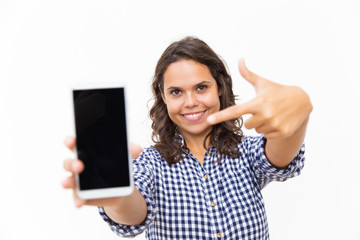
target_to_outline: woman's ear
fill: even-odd
[[[158,84],[159,91],[160,91],[163,102],[166,104],[166,100],[162,90],[160,84]]]
[[[220,97],[222,94],[222,89],[219,85],[218,90],[218,96]]]

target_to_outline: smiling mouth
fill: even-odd
[[[186,114],[182,114],[183,116],[189,119],[193,120],[197,119],[203,115],[206,111],[205,109],[204,111],[196,113]]]

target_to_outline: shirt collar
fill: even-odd
[[[183,137],[180,133],[176,133],[176,136],[179,137],[175,140],[179,142],[180,142],[182,148],[185,144],[185,141]]]

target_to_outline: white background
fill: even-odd
[[[31,1],[1,0],[0,5],[0,189],[0,239],[118,239],[101,220],[95,208],[85,207],[79,210],[74,207],[71,192],[62,189],[61,182],[68,174],[62,169],[63,160],[74,155],[63,146],[64,137],[73,134],[73,123],[71,117],[70,87],[76,83],[94,81],[125,81],[129,87],[129,115],[131,140],[143,146],[151,145],[151,123],[148,117],[148,101],[151,97],[150,85],[156,63],[162,52],[170,43],[188,35],[196,36],[207,42],[227,63],[234,80],[234,92],[240,96],[239,103],[249,100],[255,96],[253,88],[240,77],[237,68],[238,58],[244,57],[250,69],[260,75],[277,82],[290,85],[298,85],[305,89],[311,97],[314,108],[309,125],[306,140],[306,165],[301,176],[284,183],[271,183],[263,192],[267,211],[271,237],[276,240],[317,239],[360,239],[359,217],[360,207],[359,169],[360,165],[359,115],[360,91],[360,3],[356,0],[321,1],[317,0],[298,1],[276,0],[245,1],[239,0],[220,1],[118,1],[69,0],[57,1],[35,0]]]

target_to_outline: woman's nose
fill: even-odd
[[[193,93],[187,93],[185,99],[185,105],[184,103],[185,107],[186,107],[190,108],[198,105],[198,101],[196,95]]]

